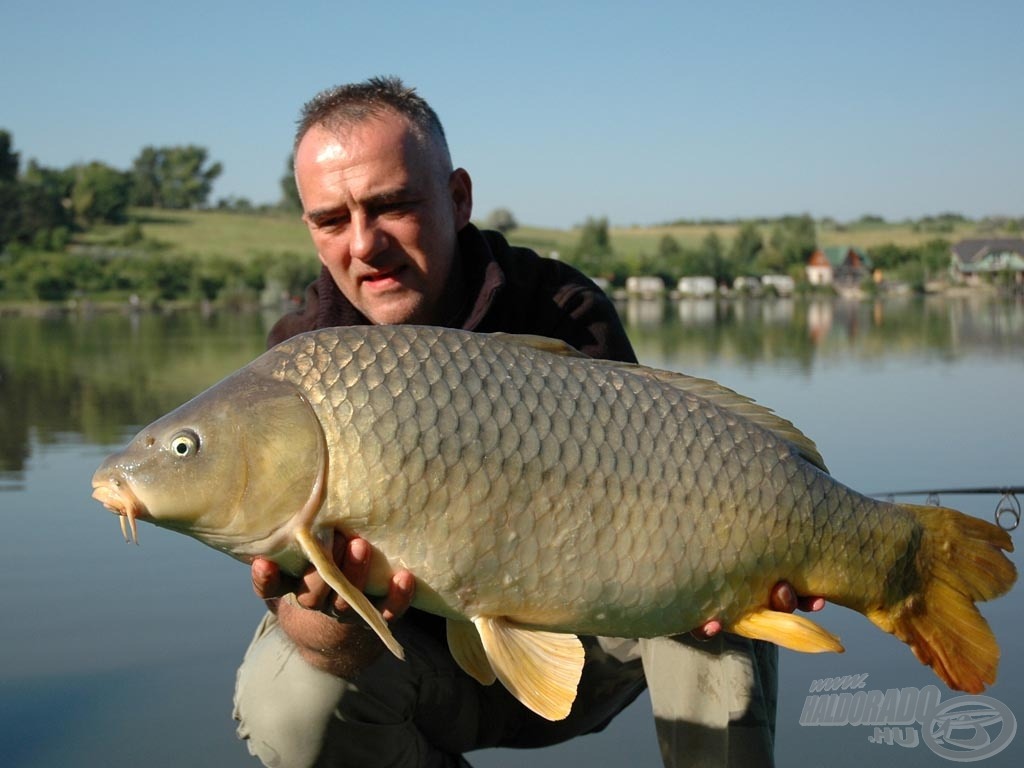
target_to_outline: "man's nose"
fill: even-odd
[[[353,218],[351,230],[350,253],[352,258],[363,261],[369,260],[387,247],[387,237],[374,220],[363,216],[358,216]]]

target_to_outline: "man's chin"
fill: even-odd
[[[418,296],[397,296],[389,300],[382,300],[383,296],[374,301],[366,302],[361,310],[364,315],[374,324],[379,325],[404,324],[430,324],[422,305],[422,298]]]

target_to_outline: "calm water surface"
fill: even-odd
[[[103,457],[150,421],[259,354],[271,317],[226,315],[142,315],[52,319],[0,318],[0,517],[5,525],[0,556],[0,765],[13,766],[255,765],[233,733],[230,711],[235,669],[263,607],[251,594],[247,568],[184,537],[142,525],[140,548],[123,545],[115,518],[90,499],[90,476]],[[624,305],[621,311],[641,359],[650,364],[713,378],[776,409],[815,439],[836,478],[864,492],[943,487],[1024,484],[1021,437],[1024,418],[1024,304],[976,299],[908,299],[875,303],[768,301]],[[938,685],[944,701],[953,696],[906,648],[850,611],[831,606],[819,620],[845,640],[845,655],[806,656],[783,651],[777,754],[782,766],[950,765],[924,747],[871,743],[872,727],[805,727],[798,723],[812,680],[867,673],[867,690]],[[565,765],[658,766],[659,760],[646,696],[602,734],[531,754],[497,750],[469,756],[476,767]],[[1003,647],[1000,679],[987,693],[1024,720],[1024,598],[1019,590],[983,608]],[[999,499],[993,496],[944,496],[942,502],[990,519]],[[1024,734],[982,766],[1021,765]]]

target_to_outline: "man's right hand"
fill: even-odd
[[[342,598],[338,596],[312,567],[298,579],[281,573],[275,563],[258,557],[252,562],[251,572],[254,591],[277,616],[280,627],[294,643],[303,659],[318,669],[340,677],[351,678],[383,652],[386,648],[376,635]],[[339,534],[335,535],[333,555],[339,568],[351,584],[361,591],[365,588],[370,566],[371,548],[364,540],[357,538],[347,540]],[[397,619],[409,608],[415,589],[415,579],[409,571],[402,570],[395,573],[390,580],[386,597],[378,602],[378,607],[386,621]]]

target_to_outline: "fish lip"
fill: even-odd
[[[139,500],[126,481],[115,477],[99,479],[94,479],[92,484],[93,488],[92,497],[98,501],[109,510],[121,517],[121,529],[126,541],[138,542],[136,519],[146,519],[150,517],[143,503]],[[126,520],[131,532],[130,538],[125,526]]]

